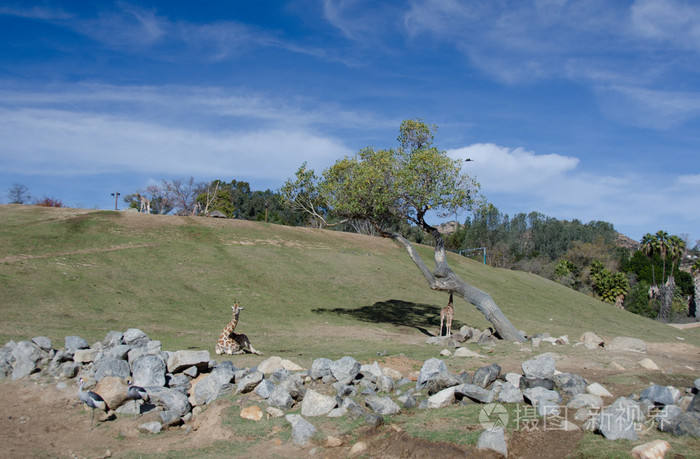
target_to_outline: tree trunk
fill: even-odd
[[[443,238],[434,234],[436,242],[434,256],[436,267],[435,271],[431,272],[410,242],[399,234],[395,233],[393,238],[403,244],[414,262],[424,275],[431,289],[435,290],[452,292],[472,304],[485,315],[486,319],[494,326],[500,337],[506,340],[521,342],[526,341],[522,333],[515,328],[501,311],[491,297],[484,292],[470,285],[457,276],[447,264]]]
[[[695,308],[694,311],[694,317],[700,317],[700,311],[698,311],[700,305],[698,304],[700,301],[700,273],[694,275],[694,295],[693,299]]]
[[[669,322],[670,318],[671,308],[673,298],[675,290],[675,281],[673,276],[669,276],[665,284],[661,288],[661,304],[658,318],[664,322]]]

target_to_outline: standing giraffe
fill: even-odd
[[[137,195],[137,196],[140,200],[140,212],[145,212],[150,214],[150,205],[151,201],[145,196],[138,194]]]
[[[451,336],[451,330],[452,320],[454,316],[453,299],[453,294],[451,291],[449,299],[447,306],[441,310],[440,336],[442,336],[443,322],[445,323],[446,329],[446,336]]]
[[[225,354],[234,355],[241,354],[248,352],[259,355],[262,355],[262,353],[254,349],[246,335],[235,333],[234,330],[238,323],[240,311],[245,308],[240,307],[238,302],[235,302],[232,308],[233,318],[223,330],[217,342],[215,350],[216,354]]]

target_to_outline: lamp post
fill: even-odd
[[[115,211],[118,211],[118,198],[120,195],[120,193],[119,192],[110,193],[112,194],[110,195],[115,197]]]

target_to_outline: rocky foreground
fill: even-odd
[[[225,395],[253,393],[267,405],[266,412],[269,417],[287,417],[295,443],[302,445],[310,441],[316,430],[312,418],[322,416],[361,419],[373,426],[382,425],[385,416],[409,410],[433,410],[456,404],[476,403],[484,405],[479,418],[484,429],[477,446],[507,455],[507,430],[527,427],[519,423],[544,422],[559,430],[590,430],[612,440],[621,439],[638,440],[641,429],[657,429],[677,435],[690,435],[700,438],[700,378],[695,380],[694,387],[650,386],[639,393],[615,399],[604,387],[577,374],[558,372],[552,354],[544,353],[522,362],[522,373],[502,373],[499,364],[486,365],[471,373],[451,374],[441,358],[426,359],[418,375],[406,375],[377,363],[363,365],[350,356],[335,360],[319,357],[308,370],[280,357],[270,357],[253,368],[236,368],[232,361],[215,362],[206,350],[162,351],[160,342],[152,340],[141,330],[131,328],[125,332],[112,331],[101,341],[90,346],[81,336],[67,336],[62,349],[54,349],[51,339],[38,336],[28,341],[8,342],[0,351],[0,377],[15,380],[51,375],[65,388],[66,382],[79,377],[87,381],[86,386],[103,397],[110,412],[116,415],[156,413],[158,421],[145,422],[138,427],[144,432],[157,433],[164,429],[191,429],[191,422],[206,405]],[[431,338],[430,342],[454,348],[454,355],[472,357],[479,355],[459,344],[465,341],[485,343],[493,338],[486,333],[465,329],[449,338]],[[656,441],[635,448],[638,457],[662,457],[669,443]],[[646,344],[641,340],[619,337],[607,345],[625,350],[641,350]],[[127,398],[127,381],[146,389],[150,399],[147,403]],[[532,338],[533,346],[545,342],[568,345],[568,338],[540,335]],[[241,416],[258,421],[265,416],[260,408],[254,405],[242,410]],[[601,346],[602,340],[588,332],[577,344],[589,347]],[[516,426],[504,406],[518,413]],[[301,415],[287,413],[300,404]],[[326,442],[330,447],[337,440],[329,437]],[[453,354],[445,348],[442,355]],[[661,455],[648,456],[654,450]]]

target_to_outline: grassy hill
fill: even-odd
[[[446,293],[432,292],[404,249],[391,240],[346,233],[242,221],[30,206],[5,205],[0,210],[0,343],[45,335],[62,345],[64,335],[79,335],[91,341],[101,340],[109,330],[143,329],[152,339],[161,340],[165,349],[207,349],[212,351],[219,333],[230,318],[230,305],[238,299],[244,308],[239,327],[265,355],[279,355],[308,364],[316,357],[338,358],[347,354],[366,361],[379,352],[404,353],[418,359],[434,356],[434,348],[423,344],[426,331],[437,332],[440,311],[448,299]],[[449,264],[460,277],[490,294],[512,323],[529,334],[546,331],[555,336],[566,334],[574,341],[585,331],[593,331],[603,337],[630,336],[658,342],[683,337],[689,344],[700,345],[700,335],[696,330],[680,330],[621,310],[534,275],[490,267],[450,253]],[[490,325],[474,307],[457,298],[454,329],[465,324],[481,328]],[[432,256],[432,248],[420,247],[421,255],[428,261]]]

